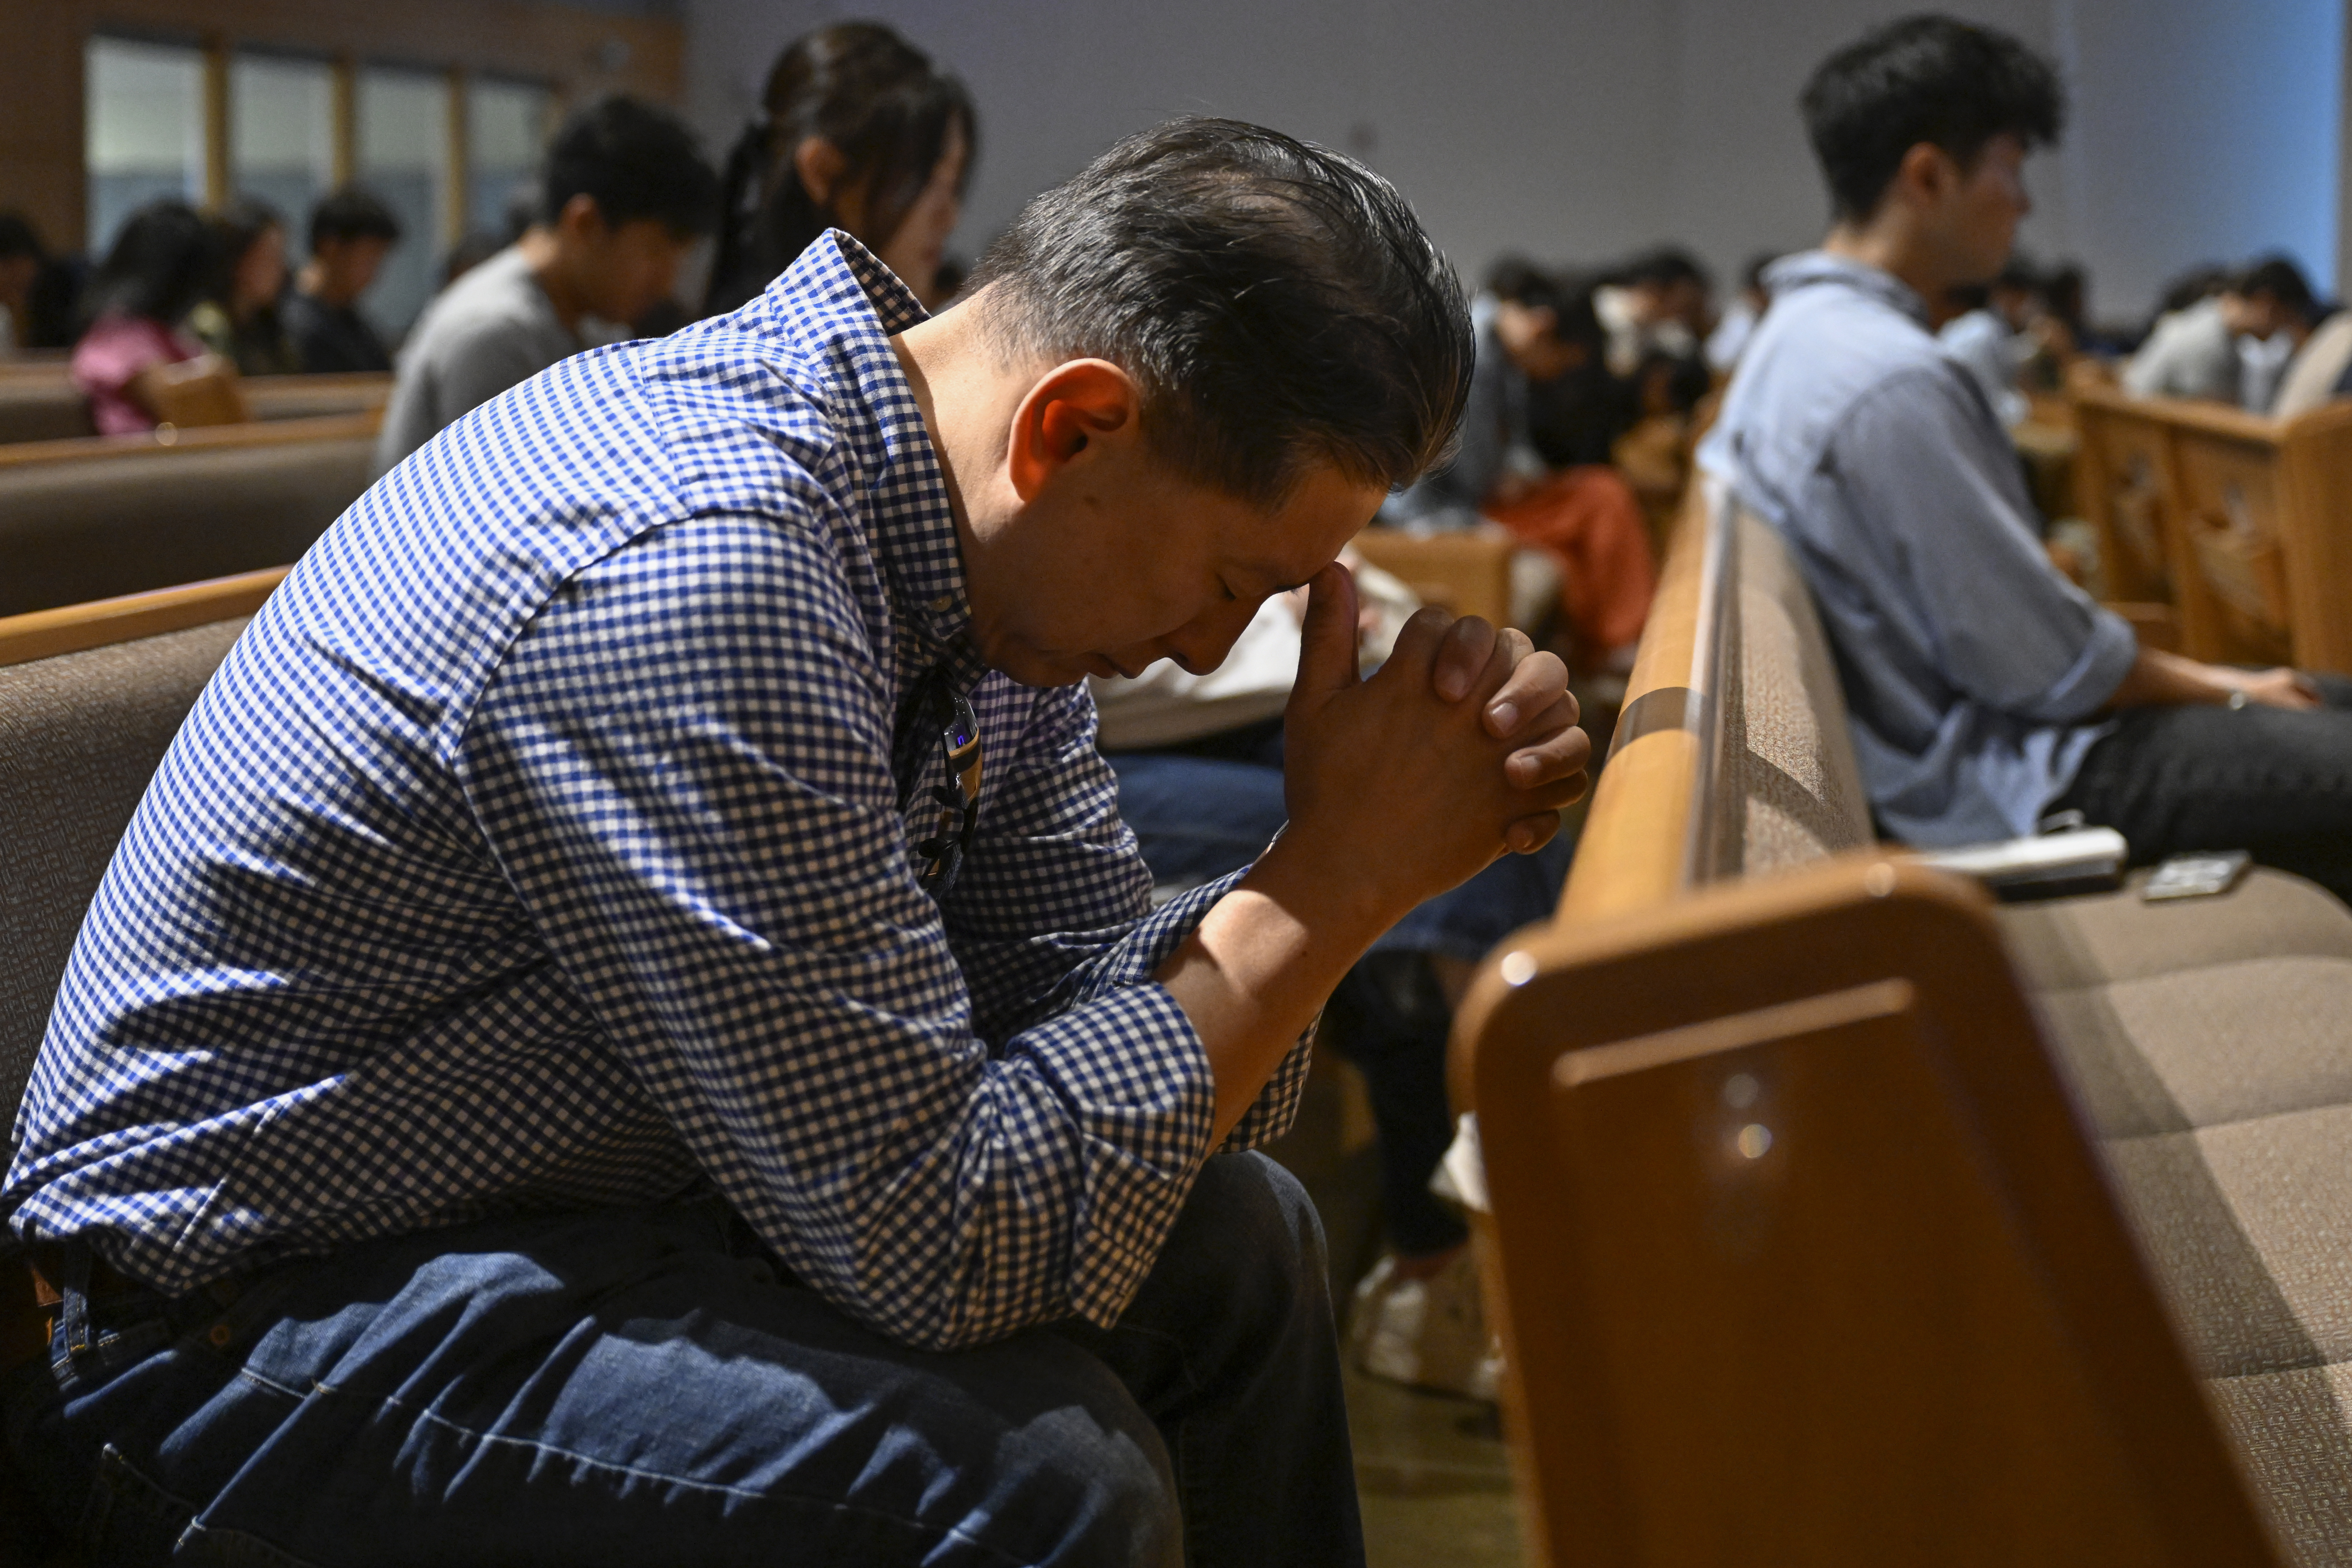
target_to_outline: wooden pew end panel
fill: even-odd
[[[1713,889],[1618,919],[1524,934],[1484,973],[1464,1010],[1453,1060],[1457,1103],[1478,1111],[1493,1215],[1495,1310],[1511,1369],[1505,1405],[1524,1460],[1537,1561],[1600,1564],[1953,1563],[2269,1563],[2271,1552],[2006,965],[1982,896],[1957,880],[1864,852],[1780,878]]]

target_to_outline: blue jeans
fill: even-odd
[[[1417,907],[1381,937],[1342,982],[1326,1012],[1330,1041],[1364,1073],[1379,1140],[1382,1211],[1390,1242],[1408,1256],[1441,1252],[1467,1239],[1462,1217],[1429,1191],[1429,1184],[1454,1134],[1444,1072],[1452,1014],[1425,959],[1433,954],[1476,961],[1509,932],[1547,916],[1558,900],[1571,847],[1558,840],[1534,856],[1505,856],[1464,884]],[[1224,732],[1180,750],[1106,753],[1118,781],[1119,808],[1157,881],[1196,886],[1252,863],[1286,820],[1279,722]]]
[[[2066,793],[2050,809],[2081,809],[2091,823],[2115,827],[2127,839],[2135,864],[2147,864],[2183,851],[2243,848],[2263,864],[2305,876],[2352,901],[2352,679],[2314,675],[2325,707],[2296,712],[2252,704],[2238,710],[2202,705],[2133,708],[2117,714],[2113,731],[2091,746]]]
[[[1362,1549],[1319,1229],[1301,1189],[1262,1155],[1212,1157],[1145,1286],[1113,1330],[1066,1323],[951,1353],[910,1351],[860,1326],[791,1279],[724,1205],[712,1198],[626,1210],[510,1217],[375,1241],[261,1273],[241,1288],[169,1301],[143,1290],[90,1300],[97,1342],[72,1357],[61,1324],[49,1360],[21,1370],[5,1391],[11,1452],[96,1567],[140,1563],[692,1564],[1360,1564]]]

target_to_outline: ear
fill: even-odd
[[[568,238],[577,241],[594,241],[603,238],[608,230],[605,221],[593,197],[584,193],[578,193],[569,198],[556,216],[552,226]]]
[[[820,208],[831,208],[847,166],[847,160],[841,149],[828,139],[813,135],[803,139],[793,153],[793,165],[802,187]]]
[[[1008,449],[1009,478],[1023,501],[1031,500],[1055,476],[1107,443],[1132,437],[1139,426],[1139,394],[1127,373],[1103,360],[1069,361],[1047,372],[1023,399],[1013,413]]]
[[[1960,182],[1960,171],[1949,154],[1932,142],[1921,142],[1909,147],[1898,166],[1893,185],[1924,206],[1937,205],[1948,192]]]

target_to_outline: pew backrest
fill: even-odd
[[[11,615],[291,563],[373,480],[373,414],[179,431],[169,444],[149,436],[0,447],[0,615]]]
[[[243,382],[243,395],[254,418],[264,421],[366,413],[381,414],[388,403],[394,378],[389,373],[341,373],[256,377]]]
[[[39,370],[0,374],[0,445],[90,437],[97,433],[85,399],[63,371]]]
[[[2111,388],[2082,387],[2073,393],[2084,434],[2084,500],[2098,536],[2111,600],[2161,600],[2173,607],[2181,650],[2203,659],[2352,672],[2352,541],[2341,521],[2352,505],[2352,404],[2336,403],[2281,421],[2216,404],[2178,399],[2136,398]]]
[[[1351,542],[1366,561],[1404,582],[1423,603],[1439,605],[1457,615],[1480,616],[1499,626],[1512,622],[1512,558],[1516,548],[1511,536],[1496,525],[1485,524],[1475,528],[1423,533],[1382,527],[1366,528]]]
[[[0,620],[0,1099],[13,1122],[58,982],[88,904],[142,794],[199,691],[242,628],[285,573],[283,569]]]
[[[2177,484],[2166,426],[2140,401],[2110,387],[2085,385],[2073,391],[2074,418],[2082,440],[2077,460],[2077,505],[2097,537],[2105,597],[2122,603],[2169,606],[2175,597],[2166,530]]]
[[[2181,596],[2184,624],[2202,633],[2190,650],[2210,658],[2352,672],[2352,542],[2344,523],[2352,503],[2352,405],[2335,403],[2284,421],[2192,404],[2168,410],[2175,443],[2182,548],[2189,590]]]
[[[45,363],[31,367],[7,366],[0,374],[0,448],[17,443],[94,437],[96,433],[85,397],[61,363]],[[254,420],[266,421],[381,412],[388,402],[392,381],[389,374],[327,374],[259,377],[241,381],[239,390],[245,409]],[[181,420],[183,428],[194,428],[190,421]]]

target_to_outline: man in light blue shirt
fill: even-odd
[[[1766,274],[1774,296],[1699,459],[1784,537],[1808,581],[1839,664],[1862,771],[1882,830],[1914,844],[1943,846],[2028,834],[2053,809],[2074,808],[2123,832],[2139,860],[2190,848],[2237,847],[2352,891],[2352,684],[2284,669],[2251,673],[2138,647],[2130,628],[2054,571],[2038,542],[2015,453],[1980,386],[1930,331],[1926,301],[1998,273],[2028,206],[2021,169],[2029,146],[2055,140],[2063,112],[2050,67],[2006,34],[1929,16],[1880,28],[1823,63],[1802,96],[1809,132],[1832,190],[1837,218],[1822,249],[1783,259]]]

